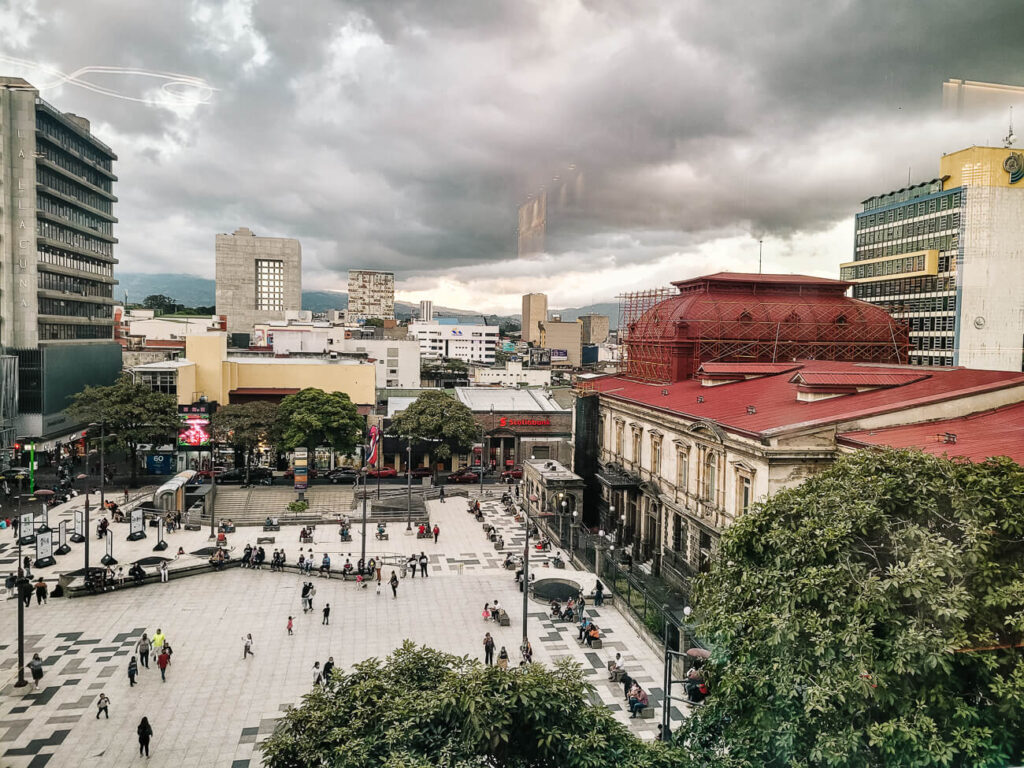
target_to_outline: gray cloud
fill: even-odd
[[[623,270],[661,260],[686,270],[714,266],[707,245],[739,236],[793,242],[849,219],[867,195],[903,185],[908,164],[916,180],[936,173],[939,153],[1001,136],[1002,125],[951,123],[937,114],[943,78],[954,77],[1020,83],[1018,12],[1006,2],[898,4],[880,2],[634,2],[352,2],[309,0],[299,5],[262,0],[62,3],[53,13],[15,12],[0,2],[0,18],[19,21],[19,34],[0,42],[0,52],[46,62],[67,71],[88,64],[143,67],[200,76],[219,88],[211,105],[176,112],[113,100],[68,87],[43,95],[61,108],[85,114],[119,154],[119,256],[126,271],[181,271],[212,275],[213,234],[246,225],[261,233],[302,239],[309,286],[339,287],[349,266],[392,268],[410,291],[443,272],[495,291],[518,291],[515,235],[517,206],[573,163],[584,173],[584,201],[553,220],[549,246],[565,255],[544,262],[553,291],[559,289],[558,269],[591,261]],[[784,246],[788,266],[832,275],[849,253],[801,253]],[[597,300],[614,294],[616,285],[593,288]]]

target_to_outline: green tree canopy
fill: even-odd
[[[270,768],[325,764],[335,768],[436,768],[530,767],[573,768],[661,768],[679,764],[665,746],[640,741],[604,707],[588,703],[591,689],[578,667],[563,661],[551,669],[535,664],[509,670],[483,666],[480,662],[406,643],[383,661],[372,658],[357,664],[348,675],[336,669],[329,685],[317,688],[281,719],[273,735],[262,745],[265,763]]]
[[[1024,668],[1021,645],[1024,633],[1024,468],[1006,458],[975,464],[898,451],[862,451],[793,490],[780,493],[726,530],[710,573],[698,581],[693,598],[702,629],[714,648],[706,673],[713,694],[688,722],[690,739],[709,766],[971,767],[1006,766],[1024,758]]]
[[[175,398],[171,395],[155,392],[146,385],[134,382],[129,374],[123,374],[113,385],[98,387],[89,386],[74,396],[69,407],[69,416],[76,421],[86,423],[106,423],[106,433],[116,435],[113,441],[125,447],[131,457],[130,462],[131,485],[137,486],[137,467],[136,452],[139,444],[173,440],[179,425]],[[100,427],[89,430],[95,437],[100,435]]]
[[[469,450],[482,432],[470,409],[458,400],[440,391],[431,390],[421,393],[411,405],[392,419],[389,432],[394,435],[411,436],[415,439],[426,441],[435,441],[431,453],[435,458],[448,459],[454,452],[461,453]]]
[[[298,447],[307,447],[311,452],[318,446],[330,447],[343,454],[351,454],[365,430],[365,419],[358,414],[356,407],[347,394],[339,392],[328,393],[316,388],[307,388],[283,398],[278,408],[278,416],[275,428],[275,435],[278,448],[282,450],[291,450]]]
[[[244,450],[246,458],[247,480],[251,454],[261,442],[272,442],[272,436],[278,417],[278,408],[276,404],[264,401],[253,401],[222,406],[215,412],[211,420],[214,438],[219,442],[229,443]]]
[[[160,294],[146,296],[142,303],[143,308],[154,310],[161,314],[174,312],[177,306],[177,302],[172,298],[168,296]]]

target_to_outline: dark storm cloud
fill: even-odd
[[[1021,83],[1019,12],[1010,3],[750,2],[484,2],[250,2],[134,2],[102,0],[21,14],[27,45],[0,51],[72,70],[89,63],[144,68],[202,76],[218,89],[211,104],[177,112],[97,96],[68,86],[44,95],[58,106],[90,116],[97,132],[118,150],[120,257],[125,270],[212,272],[213,234],[238,227],[302,239],[308,282],[339,286],[348,267],[394,268],[407,285],[440,272],[510,275],[518,205],[574,163],[586,179],[583,201],[553,226],[549,244],[576,262],[590,258],[626,268],[728,236],[791,238],[848,220],[864,196],[904,184],[908,164],[916,180],[936,173],[938,153],[992,138],[935,125],[943,78],[952,77]]]

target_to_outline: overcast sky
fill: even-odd
[[[758,238],[764,239],[765,270],[837,276],[839,262],[852,258],[852,218],[863,198],[902,186],[937,176],[939,155],[972,144],[997,144],[1006,132],[1005,114],[959,119],[941,113],[941,82],[949,77],[1024,84],[1020,6],[1005,0],[858,1],[606,0],[372,0],[367,2],[252,0],[0,0],[0,72],[47,84],[59,82],[50,72],[9,62],[13,56],[68,73],[90,65],[180,73],[209,82],[208,103],[182,104],[158,93],[159,81],[141,75],[88,73],[82,79],[144,102],[100,94],[67,84],[48,87],[42,96],[58,107],[90,117],[94,133],[118,152],[117,255],[125,272],[184,272],[213,277],[214,234],[248,226],[258,234],[301,239],[305,289],[344,289],[349,267],[395,270],[400,298],[492,311],[518,311],[521,292],[546,291],[553,307],[576,306],[711,271],[757,271]],[[582,204],[555,239],[558,252],[516,259],[517,207],[572,165],[581,176]]]

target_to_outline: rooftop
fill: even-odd
[[[974,461],[981,461],[994,456],[1007,456],[1024,465],[1024,402],[967,416],[890,428],[840,433],[838,442],[852,447],[885,446],[896,448],[917,448],[929,454],[964,458]]]
[[[455,387],[455,396],[470,409],[477,412],[486,412],[492,408],[497,412],[561,412],[567,410],[557,404],[548,390],[483,387]]]
[[[577,475],[559,462],[551,459],[525,459],[522,463],[529,466],[546,480],[579,481],[583,479]]]
[[[777,284],[794,285],[831,286],[837,287],[842,286],[843,290],[849,287],[850,283],[833,279],[797,274],[775,274],[724,272],[720,272],[679,281],[673,281],[672,285],[681,288],[685,286],[698,285],[707,282],[740,283],[755,283],[763,285]]]
[[[741,380],[706,388],[699,380],[689,379],[669,384],[654,384],[612,376],[595,379],[591,383],[595,390],[605,396],[696,419],[711,419],[731,431],[767,436],[810,427],[834,424],[1011,387],[1021,387],[1024,399],[1024,373],[953,368],[930,368],[814,360],[795,362],[800,377],[836,377],[845,382],[858,378],[855,374],[869,374],[877,381],[879,376],[893,377],[887,380],[902,383],[810,402],[798,400],[798,376],[784,373]],[[729,367],[734,370],[742,365],[733,363]],[[910,373],[912,380],[904,379]]]

